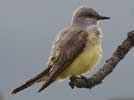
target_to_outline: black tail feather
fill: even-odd
[[[11,94],[15,94],[33,85],[34,84],[40,79],[44,77],[48,74],[50,68],[48,68],[33,78],[28,81],[24,84],[13,90]]]
[[[47,79],[45,82],[38,92],[41,92],[42,91],[46,88],[51,84],[52,84],[52,83],[54,80],[47,81]]]

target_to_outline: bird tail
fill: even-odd
[[[46,69],[42,72],[36,76],[26,82],[22,85],[12,91],[11,94],[15,94],[31,86],[36,83],[41,81],[43,77],[43,80],[45,76],[46,78],[49,72],[49,69],[51,68],[48,68]]]

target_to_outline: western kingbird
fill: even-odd
[[[97,13],[94,9],[90,8],[87,6],[81,6],[75,11],[72,18],[71,25],[67,28],[66,28],[61,32],[58,35],[52,47],[52,49],[48,62],[48,67],[42,72],[28,81],[24,84],[12,91],[13,95],[32,85],[39,82],[44,81],[44,83],[40,90],[38,91],[40,92],[47,87],[52,83],[57,80],[64,79],[72,75],[81,75],[92,69],[100,60],[102,56],[102,52],[101,43],[102,33],[99,26],[99,21],[102,20],[107,19],[111,19],[108,17],[102,16]]]

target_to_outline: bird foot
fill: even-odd
[[[72,76],[71,75],[69,84],[72,89],[75,87],[79,88],[83,88],[83,86],[87,86],[88,82],[88,79],[84,76],[81,75],[77,76]]]

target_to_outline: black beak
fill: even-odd
[[[105,20],[110,19],[110,17],[102,16],[98,16],[98,19],[101,20]]]

